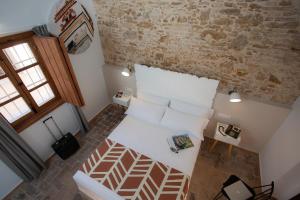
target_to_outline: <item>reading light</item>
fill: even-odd
[[[130,76],[130,71],[126,66],[121,73],[123,76],[128,77]]]
[[[239,93],[238,93],[236,88],[232,89],[234,90],[229,91],[229,93],[228,93],[230,96],[230,100],[229,101],[234,103],[241,102],[242,101],[240,96]]]

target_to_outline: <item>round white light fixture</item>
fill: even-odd
[[[126,66],[121,73],[123,76],[128,77],[130,76],[130,72],[128,68]]]
[[[236,89],[233,90],[229,92],[230,97],[229,101],[235,103],[241,102],[242,101],[240,96],[238,92],[237,93]]]

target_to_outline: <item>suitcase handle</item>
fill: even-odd
[[[49,127],[46,122],[51,119],[56,127],[58,129],[61,136],[64,137],[64,136],[61,130],[54,119],[53,118],[52,116],[49,117],[44,120],[43,119],[43,123],[46,127],[52,136],[57,142],[58,140]]]
[[[44,120],[43,121],[44,125],[45,123],[45,122],[54,117],[51,116],[49,117]]]

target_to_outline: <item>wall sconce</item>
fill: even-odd
[[[128,77],[129,77],[133,70],[129,65],[128,67],[124,67],[124,68],[121,73],[123,76]]]
[[[240,96],[239,93],[238,93],[236,88],[232,89],[234,90],[229,91],[229,93],[227,93],[231,96],[230,97],[229,101],[234,103],[241,102],[242,101]]]

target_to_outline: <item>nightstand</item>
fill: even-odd
[[[236,138],[234,138],[219,131],[219,127],[222,126],[223,126],[225,131],[228,126],[228,124],[226,124],[218,122],[217,125],[215,132],[214,139],[215,140],[213,144],[210,148],[209,151],[211,152],[219,141],[223,142],[227,144],[228,144],[228,157],[231,157],[232,146],[238,146],[241,141],[241,134]]]
[[[127,107],[129,106],[130,98],[131,100],[131,95],[124,94],[120,97],[117,97],[117,94],[113,96],[113,103],[114,103]]]

